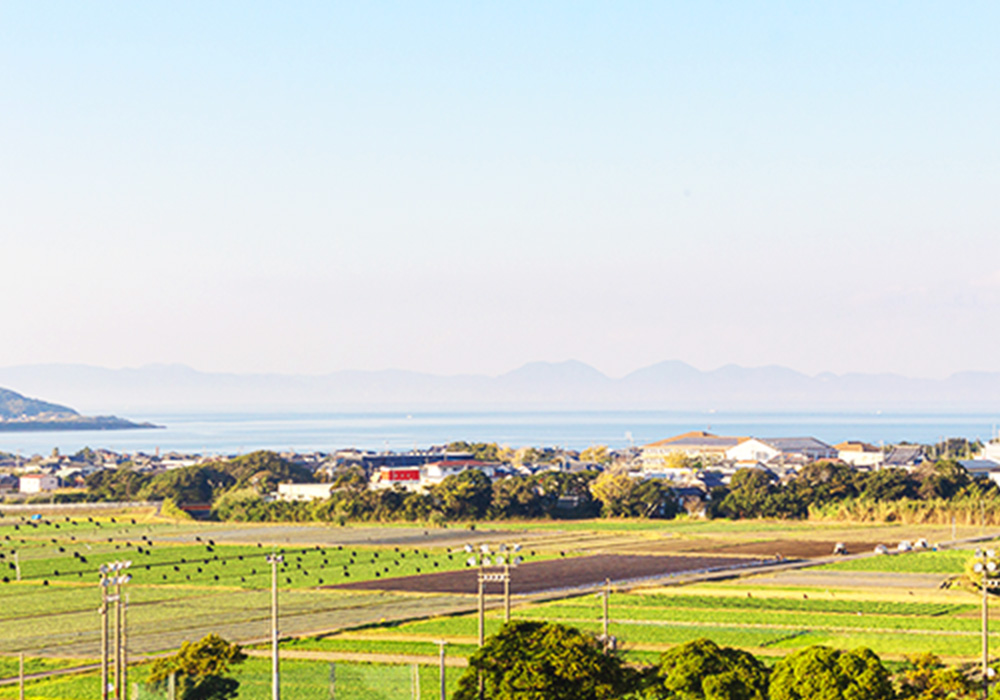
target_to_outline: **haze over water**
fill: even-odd
[[[444,444],[456,440],[495,442],[512,446],[560,446],[578,450],[597,443],[619,448],[644,444],[691,430],[707,430],[717,434],[765,437],[813,436],[833,445],[849,438],[877,444],[899,442],[935,443],[947,436],[986,440],[995,434],[1000,415],[984,413],[736,412],[622,411],[398,412],[290,413],[177,413],[143,416],[166,429],[157,430],[87,431],[0,433],[0,451],[29,455],[50,453],[55,448],[68,455],[86,446],[127,453],[160,451],[211,454],[236,454],[261,449],[327,452],[344,448],[402,451]]]

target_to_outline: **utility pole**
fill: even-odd
[[[100,569],[101,606],[99,610],[102,619],[101,626],[101,700],[108,700],[108,656],[109,652],[108,605],[108,601],[107,588],[108,584],[107,567],[103,564]]]
[[[114,639],[114,700],[122,700],[120,683],[121,679],[121,623],[120,586],[118,583],[118,576],[114,579],[116,591],[113,597],[114,607],[114,629],[113,633]]]
[[[440,700],[446,700],[446,675],[445,652],[446,641],[441,640],[438,641],[439,647],[439,667],[440,689]]]
[[[122,608],[121,648],[120,652],[121,656],[122,675],[120,696],[121,700],[126,700],[128,695],[128,656],[127,635],[128,593],[124,594],[123,600],[119,592],[120,603],[119,604]]]
[[[607,578],[605,584],[605,589],[603,593],[603,637],[606,651],[610,646],[609,621],[609,601],[611,586],[610,578]]]
[[[485,624],[484,617],[485,611],[484,578],[485,574],[481,564],[477,578],[478,584],[478,646],[482,647],[484,643],[485,630],[484,629]]]
[[[278,565],[283,562],[283,556],[279,554],[268,555],[267,560],[272,565],[272,604],[271,608],[272,646],[272,700],[280,700],[280,679],[278,643],[279,639],[278,622],[278,602],[277,581]]]
[[[19,653],[19,673],[18,677],[19,685],[19,700],[25,700],[25,685],[24,662],[24,653],[23,651]]]

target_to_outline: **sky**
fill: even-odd
[[[0,2],[0,329],[0,366],[57,362],[119,367],[178,362],[206,371],[320,374],[345,369],[400,368],[441,374],[506,372],[528,361],[578,359],[614,377],[669,358],[699,367],[781,365],[805,372],[890,372],[938,378],[962,370],[1000,371],[1000,206],[1000,45],[995,36],[1000,4],[984,2],[295,2]]]

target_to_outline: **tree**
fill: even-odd
[[[500,461],[500,449],[497,443],[471,443],[464,441],[455,441],[448,444],[445,448],[450,452],[462,452],[471,454],[473,459],[482,461],[491,462]]]
[[[491,517],[498,518],[525,517],[529,518],[540,517],[546,514],[546,503],[539,488],[534,479],[522,476],[515,476],[504,479],[499,479],[492,484],[492,500],[489,513]]]
[[[435,502],[446,517],[462,519],[478,519],[484,516],[491,503],[492,487],[490,480],[480,469],[466,469],[460,473],[449,476],[432,488],[432,495]]]
[[[893,700],[894,692],[888,672],[879,659],[870,649],[862,648],[850,651],[841,651],[823,646],[812,646],[785,657],[776,663],[771,675],[769,690],[771,700]]]
[[[970,478],[968,473],[963,467],[953,460],[942,460],[920,471],[921,481],[918,491],[919,496],[924,499],[949,499],[953,497],[970,483]]]
[[[768,668],[748,652],[726,647],[720,647],[708,639],[699,639],[673,648],[662,654],[656,674],[659,688],[666,691],[665,697],[681,700],[766,700],[768,688]]]
[[[591,494],[602,503],[602,515],[609,517],[662,517],[671,518],[676,515],[678,508],[672,489],[661,479],[635,479],[622,470],[605,470],[590,483]]]
[[[149,481],[149,477],[145,474],[133,470],[131,462],[117,469],[96,471],[86,477],[85,482],[89,495],[96,500],[118,501],[133,500]]]
[[[868,473],[864,478],[861,498],[873,502],[890,502],[905,499],[914,499],[918,497],[918,482],[907,470],[898,468],[887,468]]]
[[[485,690],[484,697],[490,700],[618,700],[635,688],[639,677],[617,655],[605,653],[602,646],[594,636],[560,624],[524,620],[509,622],[469,658],[469,668],[461,678],[453,700],[475,700],[478,696],[478,677],[482,674]]]
[[[601,445],[594,445],[583,450],[580,454],[580,461],[604,465],[609,464],[611,459],[607,446]]]
[[[713,503],[713,515],[734,518],[771,517],[773,518],[801,517],[807,513],[807,504],[799,498],[793,489],[780,488],[770,473],[757,469],[740,469],[733,476],[730,482],[728,493],[719,501]]]
[[[151,667],[148,682],[156,687],[163,687],[171,674],[176,674],[179,695],[182,700],[226,700],[235,697],[240,682],[226,676],[231,666],[245,660],[246,656],[238,644],[230,644],[216,634],[210,634],[196,642],[184,642],[175,655],[156,660]]]
[[[937,656],[929,653],[908,655],[906,665],[896,674],[897,697],[903,700],[974,700],[977,696],[978,687],[956,668],[944,665]]]
[[[625,516],[629,515],[627,504],[634,485],[635,480],[623,470],[613,470],[609,469],[601,473],[590,485],[590,492],[602,505],[601,514],[606,517]]]

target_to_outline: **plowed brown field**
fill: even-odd
[[[511,594],[529,594],[561,589],[597,585],[609,578],[613,583],[643,578],[737,567],[744,567],[763,563],[759,560],[729,557],[680,556],[601,555],[573,557],[528,563],[511,570]],[[476,594],[477,590],[477,569],[471,569],[326,586],[334,589],[406,591],[411,592]],[[487,592],[501,592],[502,583],[487,583]],[[498,571],[494,566],[490,571]]]

